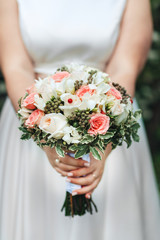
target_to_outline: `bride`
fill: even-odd
[[[152,28],[152,23],[149,2],[148,0],[101,0],[97,1],[89,0],[76,1],[72,0],[60,0],[56,1],[44,0],[0,0],[0,64],[6,83],[9,98],[6,101],[2,113],[0,125],[0,240],[49,240],[53,239],[64,240],[82,239],[89,240],[158,240],[160,235],[160,213],[158,195],[151,163],[150,155],[144,130],[142,126],[139,132],[141,138],[140,143],[133,143],[129,149],[124,145],[111,152],[110,146],[107,147],[101,161],[97,161],[91,155],[91,162],[89,166],[82,159],[76,160],[71,157],[59,158],[54,149],[46,148],[42,150],[31,140],[24,142],[20,140],[19,124],[16,114],[18,107],[17,101],[24,93],[26,88],[32,84],[34,79],[40,76],[45,76],[53,73],[55,69],[65,63],[76,62],[95,67],[110,74],[112,80],[124,86],[130,94],[134,97],[135,82],[139,73],[143,68],[151,42]],[[88,215],[71,219],[66,217],[60,211],[64,199],[65,189],[65,182],[63,176],[68,176],[69,181],[86,186],[81,189],[73,192],[73,195],[84,194],[88,199],[92,193],[99,211],[92,216]],[[55,161],[58,157],[60,161]]]

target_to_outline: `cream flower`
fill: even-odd
[[[45,106],[46,104],[43,98],[41,98],[37,93],[34,97],[35,104],[34,105],[39,109],[43,111],[44,111]]]
[[[70,127],[65,127],[64,130],[64,135],[62,139],[68,143],[66,144],[75,143],[79,143],[79,141],[81,137],[76,129],[77,128],[72,127],[74,126],[68,126]]]
[[[50,100],[52,96],[57,97],[56,86],[55,82],[54,81],[51,77],[46,77],[48,78],[44,78],[43,81],[40,77],[39,80],[36,80],[35,86],[37,90],[38,94],[39,92],[46,103],[48,101]]]
[[[47,133],[51,134],[49,138],[53,137],[57,139],[61,139],[64,135],[64,129],[67,125],[67,121],[65,116],[60,113],[56,114],[57,113],[50,113],[52,114],[47,114],[43,117],[42,118],[39,125],[40,129]]]
[[[110,110],[113,116],[120,115],[122,113],[123,113],[125,105],[126,104],[121,104],[120,101],[115,101],[115,104],[114,105]]]

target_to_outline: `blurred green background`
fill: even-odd
[[[153,159],[153,163],[159,188],[160,190],[160,30],[159,32],[160,24],[160,0],[151,0],[153,20],[154,24],[153,42],[148,58],[147,62],[143,71],[140,75],[137,82],[137,88],[136,95],[139,105],[143,111],[143,117],[146,128],[149,141],[151,149]],[[6,97],[6,90],[2,75],[0,73],[0,112]]]

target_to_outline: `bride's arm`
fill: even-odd
[[[33,83],[34,77],[34,71],[32,62],[26,50],[22,40],[19,28],[18,15],[18,10],[16,0],[0,0],[0,66],[5,79],[8,94],[16,111],[18,110],[18,105],[17,103],[19,98],[24,95],[25,89]],[[84,166],[85,162],[87,165],[87,162],[80,159],[76,161],[72,158],[68,156],[61,158],[61,162],[59,164],[55,162],[55,158],[60,158],[56,153],[54,149],[45,148],[45,151],[52,166],[59,172],[64,175],[67,175],[68,171]]]
[[[125,87],[128,92],[132,97],[134,96],[136,79],[141,70],[142,70],[146,60],[150,46],[152,38],[152,20],[149,0],[128,0],[124,15],[121,24],[120,33],[119,38],[114,51],[106,68],[106,72],[110,74],[112,80],[120,84]]]
[[[106,68],[106,72],[110,74],[113,81],[117,82],[126,88],[129,93],[134,96],[135,85],[136,79],[139,73],[143,67],[147,56],[151,41],[152,33],[152,21],[150,9],[149,0],[128,0],[128,1],[122,21],[121,25],[120,34],[115,50]],[[75,194],[84,194],[89,197],[90,195],[100,182],[103,173],[104,165],[105,161],[111,150],[111,146],[108,146],[102,158],[101,162],[96,160],[91,155],[91,166],[87,169],[83,169],[72,171],[74,177],[87,175],[86,177],[76,178],[68,178],[72,183],[79,184],[85,186],[82,189],[75,191]]]
[[[17,103],[19,98],[24,95],[26,87],[30,86],[33,82],[34,78],[33,65],[24,46],[23,42],[21,38],[18,20],[18,9],[17,5],[16,0],[0,0],[0,64],[1,70],[5,79],[8,94],[16,111],[18,110],[18,105]]]

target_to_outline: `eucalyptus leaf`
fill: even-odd
[[[75,154],[75,155],[76,160],[77,158],[81,158],[83,155],[87,154],[88,150],[88,147],[84,146],[84,148],[80,150],[77,150]]]
[[[90,148],[89,148],[91,152],[93,155],[93,157],[97,159],[97,160],[101,160],[101,157],[98,151],[97,151],[95,147],[90,146]]]
[[[59,156],[64,157],[65,156],[64,151],[58,143],[56,146],[56,151]]]

